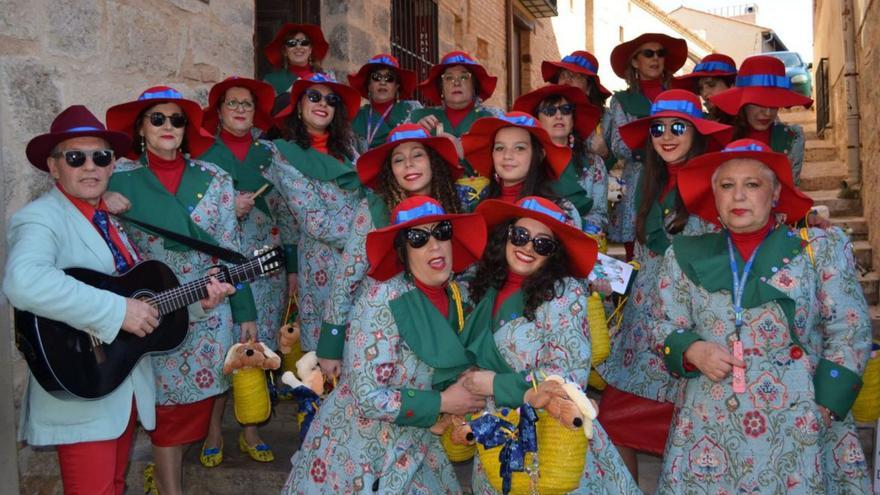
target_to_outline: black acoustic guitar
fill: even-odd
[[[108,275],[84,268],[66,268],[65,273],[88,285],[126,297],[144,300],[157,308],[160,315],[159,325],[150,335],[139,337],[121,330],[113,342],[105,343],[85,332],[73,328],[63,322],[37,316],[29,312],[15,309],[14,313],[17,347],[23,354],[35,378],[45,390],[62,399],[96,399],[110,394],[122,383],[141,359],[149,354],[170,351],[179,346],[187,335],[189,321],[187,306],[206,297],[209,276],[181,285],[169,266],[152,259],[138,264],[121,276]],[[234,284],[250,281],[282,267],[283,255],[280,247],[261,249],[247,262],[229,267],[221,266],[215,277],[222,282]]]

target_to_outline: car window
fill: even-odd
[[[803,65],[798,54],[791,52],[786,52],[784,53],[778,53],[771,55],[774,57],[779,59],[783,62],[786,67],[798,67]]]

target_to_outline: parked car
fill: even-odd
[[[789,51],[780,51],[778,52],[770,52],[761,54],[772,56],[779,59],[784,63],[786,70],[786,74],[790,79],[793,90],[807,97],[812,97],[812,76],[810,71],[813,63],[805,64],[800,56],[797,52]]]

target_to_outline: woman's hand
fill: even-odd
[[[206,286],[207,296],[200,301],[203,310],[208,311],[219,305],[226,296],[231,295],[235,293],[235,288],[230,284],[226,283],[222,283],[216,278],[212,276]]]
[[[493,389],[495,375],[495,371],[479,370],[471,370],[462,375],[461,380],[465,388],[471,393],[483,396],[490,396],[494,395],[494,387]]]
[[[341,372],[342,360],[334,359],[318,358],[318,362],[321,369],[324,375],[331,378],[338,378]]]
[[[822,420],[826,428],[831,428],[833,420],[833,415],[831,411],[827,407],[817,404],[817,405],[822,417]]]
[[[111,191],[107,191],[101,196],[104,202],[108,212],[114,215],[119,215],[128,211],[131,207],[131,203],[128,198],[117,192]]]
[[[296,298],[297,294],[297,273],[287,273],[288,291],[288,297],[292,298]]]
[[[597,279],[590,282],[590,290],[598,293],[602,296],[610,296],[613,292],[612,285],[608,279]]]
[[[478,412],[484,408],[486,401],[484,397],[470,392],[466,389],[461,379],[441,393],[441,399],[440,412],[461,416]]]
[[[421,119],[416,123],[426,129],[428,132],[432,132],[440,123],[439,119],[433,115],[427,115]]]
[[[435,128],[435,135],[439,137],[444,137],[450,140],[453,144],[456,150],[459,159],[464,159],[464,154],[463,147],[460,139],[454,135],[445,131],[442,123],[438,123]]]
[[[714,382],[719,382],[728,376],[732,371],[734,366],[745,367],[745,362],[735,358],[725,347],[713,342],[697,341],[690,345],[684,354],[685,359],[699,369],[700,372]]]
[[[609,151],[604,139],[602,135],[598,132],[594,132],[587,144],[589,151],[600,156],[601,158],[605,159],[609,156]]]
[[[250,321],[246,322],[242,322],[240,325],[240,343],[255,342],[257,339],[257,326],[255,321]]]
[[[251,210],[254,206],[255,203],[254,198],[254,194],[251,192],[245,192],[238,194],[235,198],[235,204],[236,216],[240,219],[247,215]]]

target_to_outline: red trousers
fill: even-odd
[[[77,443],[57,446],[57,450],[65,495],[123,495],[125,488],[125,477],[135,430],[136,418],[136,408],[133,403],[129,424],[118,439]]]

